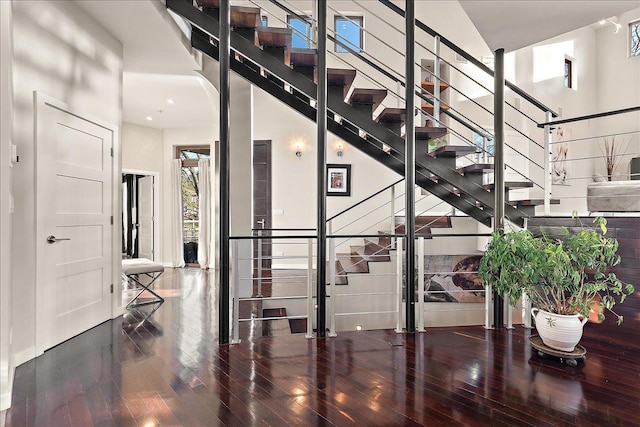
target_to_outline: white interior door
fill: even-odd
[[[153,248],[154,238],[154,176],[144,176],[138,180],[138,254],[140,258],[154,259],[154,252]]]
[[[38,95],[36,102],[37,113],[36,158],[36,258],[37,289],[36,350],[38,354],[110,318],[112,303],[112,202],[112,154],[114,131],[95,122],[68,112],[65,107]]]

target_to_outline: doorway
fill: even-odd
[[[113,278],[116,267],[117,235],[113,230],[116,205],[113,195],[117,184],[113,177],[116,127],[71,110],[64,104],[37,92],[36,97],[36,283],[36,355],[109,319],[114,306],[113,291]]]
[[[182,231],[184,260],[187,267],[198,267],[198,246],[200,234],[199,226],[200,218],[199,206],[200,204],[200,174],[198,162],[203,159],[209,159],[211,150],[209,145],[200,145],[198,146],[180,146],[176,147],[176,158],[181,161],[181,181],[182,199],[183,229]]]
[[[144,258],[154,261],[156,257],[156,242],[158,234],[156,216],[158,209],[158,198],[156,192],[157,173],[152,172],[123,170],[122,179],[122,258]]]
[[[253,222],[254,236],[271,236],[272,220],[271,159],[271,140],[255,140],[253,144],[252,166],[253,170]],[[254,282],[254,295],[271,296],[271,286],[272,245],[271,239],[261,238],[254,241],[253,249],[254,265],[254,277],[258,278]]]

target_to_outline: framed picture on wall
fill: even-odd
[[[350,196],[351,180],[351,165],[343,164],[327,164],[327,196]]]

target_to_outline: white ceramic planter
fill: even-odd
[[[572,315],[560,315],[533,308],[532,313],[534,316],[537,330],[544,344],[554,349],[566,352],[572,352],[581,339],[584,325],[588,319],[578,314]]]

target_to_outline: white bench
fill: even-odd
[[[122,272],[127,278],[142,288],[139,291],[129,302],[125,308],[129,308],[158,303],[162,304],[165,300],[152,289],[154,283],[164,271],[164,267],[162,265],[145,258],[135,258],[122,260]],[[150,299],[139,300],[139,298],[146,290],[156,298]],[[139,276],[144,275],[151,279],[149,283],[145,284],[140,281]]]

